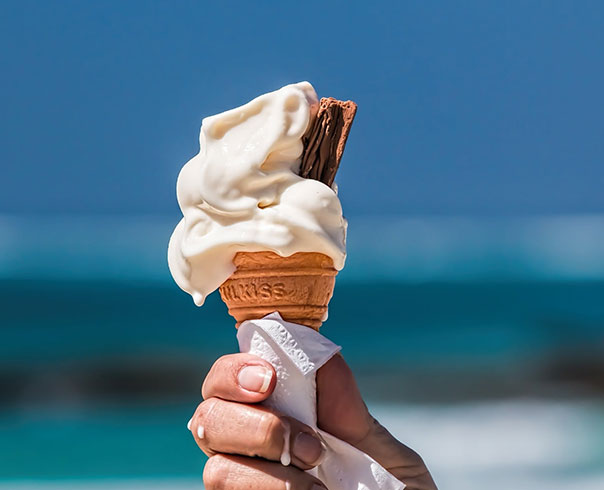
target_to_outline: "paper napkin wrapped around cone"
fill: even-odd
[[[277,383],[274,392],[264,404],[301,421],[316,430],[324,440],[327,448],[326,456],[321,464],[308,472],[318,478],[331,490],[403,490],[405,486],[371,457],[343,441],[317,428],[316,409],[316,371],[341,349],[313,328],[284,321],[278,313],[272,313],[259,320],[247,320],[240,325],[237,336],[241,352],[254,354],[273,364],[277,374]]]

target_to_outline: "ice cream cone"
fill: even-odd
[[[266,315],[276,311],[287,321],[308,326],[318,330],[327,315],[327,307],[332,296],[337,272],[330,257],[319,253],[296,253],[288,257],[282,257],[272,252],[238,252],[233,261],[237,269],[220,287],[220,293],[229,310],[229,314],[235,318],[238,326],[245,320],[262,318]]]

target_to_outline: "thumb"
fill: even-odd
[[[317,415],[319,428],[352,445],[369,455],[410,488],[417,490],[436,490],[436,486],[422,458],[414,451],[397,440],[371,416],[362,398],[352,372],[341,355],[336,355],[317,372]]]
[[[338,354],[328,361],[317,373],[317,415],[319,428],[350,444],[355,445],[367,437],[372,428],[374,423],[362,398],[355,379],[351,370],[341,355]]]

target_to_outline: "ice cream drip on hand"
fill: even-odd
[[[303,147],[303,138],[320,105],[311,83],[299,82],[261,96],[240,107],[203,119],[200,136],[200,152],[185,164],[179,175],[177,186],[178,201],[183,215],[170,240],[168,258],[171,273],[179,286],[191,294],[197,305],[202,305],[207,295],[217,289],[234,271],[233,258],[237,252],[271,251],[285,257],[298,252],[319,252],[332,258],[336,270],[342,270],[345,260],[346,221],[343,217],[341,205],[334,188],[316,180],[304,178],[298,175]]]

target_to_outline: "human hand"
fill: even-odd
[[[198,407],[189,424],[197,444],[210,457],[204,470],[204,483],[208,490],[223,489],[234,490],[245,489],[254,490],[325,489],[321,482],[304,471],[321,463],[325,449],[315,431],[301,422],[258,404],[270,396],[276,384],[275,372],[271,364],[251,354],[232,354],[218,359],[205,379],[202,389],[204,401]],[[409,490],[436,490],[436,487],[420,455],[398,441],[369,414],[349,367],[340,355],[336,355],[317,372],[317,419],[319,428],[354,446],[369,455],[405,484]],[[291,465],[285,466],[279,462],[288,444],[291,451]]]

